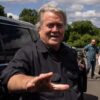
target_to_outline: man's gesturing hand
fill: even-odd
[[[69,89],[69,85],[67,84],[56,84],[51,82],[50,79],[53,75],[53,73],[52,72],[48,72],[50,73],[41,74],[38,76],[34,77],[34,78],[29,80],[26,84],[26,90],[29,91],[33,92],[36,91],[61,91],[68,90]]]

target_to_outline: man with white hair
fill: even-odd
[[[78,87],[78,67],[76,55],[73,53],[73,49],[70,48],[66,46],[62,43],[64,37],[64,33],[66,25],[66,15],[62,10],[52,6],[45,6],[40,9],[39,16],[39,21],[37,25],[39,36],[40,37],[34,44],[33,42],[26,46],[22,48],[16,53],[14,57],[10,62],[8,66],[2,73],[2,82],[3,84],[6,88],[9,93],[21,94],[22,98],[22,100],[78,100],[78,92],[79,94]]]

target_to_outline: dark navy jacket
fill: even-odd
[[[52,82],[61,83],[66,83],[70,85],[71,87],[68,91],[60,92],[47,92],[41,91],[34,93],[25,92],[23,93],[17,93],[17,95],[21,96],[21,100],[77,100],[78,95],[78,91],[77,87],[78,83],[78,68],[76,56],[73,51],[74,50],[66,46],[62,43],[59,50],[57,51],[52,50],[54,49],[49,48],[44,45],[41,40],[39,40],[35,43],[33,43],[33,42],[21,49],[16,53],[14,57],[10,62],[6,69],[2,72],[2,82],[5,87],[7,86],[7,83],[10,77],[14,75],[14,74],[23,73],[27,75],[36,76],[40,74],[41,73],[53,72],[54,74],[54,75],[51,79]]]

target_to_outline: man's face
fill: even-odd
[[[43,15],[41,21],[42,19],[42,24],[39,30],[39,34],[42,41],[49,46],[54,47],[54,48],[59,47],[59,46],[63,39],[64,35],[65,28],[64,24],[64,20],[61,14],[50,12],[45,12]]]
[[[92,45],[96,45],[96,40],[92,40],[91,43]]]

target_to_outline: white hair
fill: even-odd
[[[42,16],[45,12],[49,12],[48,11],[61,14],[64,20],[64,24],[66,27],[67,21],[66,13],[61,9],[53,5],[44,5],[44,6],[40,8],[38,13],[39,17],[38,15],[38,21],[36,25],[38,31],[41,26],[42,22],[42,21],[41,18],[42,20]]]

